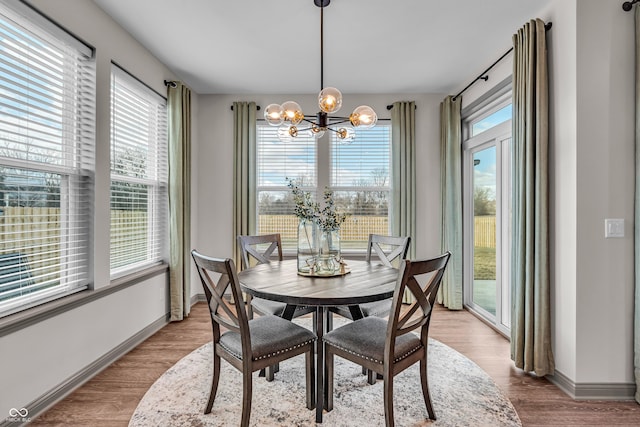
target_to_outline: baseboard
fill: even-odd
[[[74,375],[24,407],[28,409],[28,415],[32,420],[63,399],[96,375],[143,342],[169,323],[169,315],[167,314],[143,329]],[[0,423],[0,427],[23,425],[4,420]]]
[[[632,383],[576,383],[560,372],[556,370],[554,375],[549,375],[545,377],[573,399],[578,400],[634,400],[636,389],[636,385]]]
[[[198,293],[200,294],[193,295],[191,298],[191,306],[199,302],[206,302],[206,296],[202,293]]]

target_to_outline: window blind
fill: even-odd
[[[110,265],[112,278],[162,261],[166,257],[168,221],[168,197],[167,116],[166,100],[114,64],[112,68],[111,103],[111,198]]]
[[[35,21],[30,20],[28,10],[18,14],[4,3],[0,7],[0,317],[87,288],[89,281],[89,262],[94,180],[95,108],[95,62],[90,48],[82,45],[58,28],[43,27],[33,22],[41,22],[41,17],[31,10]]]
[[[378,124],[373,129],[357,129],[356,138],[351,144],[344,144],[333,134],[331,140],[331,188],[334,192],[334,200],[339,209],[350,214],[341,230],[342,247],[354,249],[365,249],[369,233],[388,235],[390,231],[389,219],[390,215],[391,141],[391,126],[387,124]]]

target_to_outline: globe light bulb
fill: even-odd
[[[353,142],[355,138],[355,132],[353,128],[349,126],[345,126],[338,129],[337,129],[336,133],[338,137],[338,142],[342,144],[349,144]]]
[[[377,122],[377,115],[374,110],[370,106],[363,105],[356,108],[350,116],[349,119],[353,126],[358,127],[364,129],[368,129],[374,127]]]
[[[282,104],[284,121],[289,122],[293,125],[299,124],[304,118],[304,114],[299,104],[293,101],[288,101]]]
[[[325,129],[322,128],[316,125],[313,125],[311,128],[312,135],[316,138],[321,138],[325,133]]]
[[[342,104],[342,96],[341,92],[337,89],[333,87],[329,87],[322,89],[318,96],[318,103],[319,107],[323,112],[328,113],[332,113],[336,112],[341,108]]]
[[[265,121],[272,126],[280,126],[284,121],[283,114],[284,116],[284,111],[281,105],[277,104],[270,104],[265,108],[264,115]]]
[[[278,128],[277,133],[278,139],[283,142],[292,142],[293,138],[290,134],[290,127],[292,126],[282,126]]]

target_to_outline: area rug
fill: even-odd
[[[464,356],[436,340],[430,339],[428,361],[430,391],[437,421],[428,420],[420,384],[419,364],[415,364],[394,378],[394,413],[396,426],[521,426],[520,420],[513,406],[493,381],[481,368]],[[181,426],[235,426],[239,424],[242,404],[242,374],[223,360],[218,391],[211,414],[202,414],[210,391],[212,346],[209,342],[183,358],[167,371],[152,385],[138,405],[129,423],[130,427]],[[315,410],[307,410],[305,404],[305,385],[304,354],[281,363],[272,383],[254,373],[251,426],[307,426],[315,424]],[[360,367],[339,357],[335,357],[334,390],[334,410],[324,413],[323,422],[324,426],[384,426],[383,394],[382,379],[374,385],[368,385]]]

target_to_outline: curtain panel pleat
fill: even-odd
[[[635,198],[634,205],[635,215],[634,240],[635,290],[634,337],[634,372],[636,387],[635,400],[640,404],[640,7],[635,6],[635,51],[636,58],[635,73],[636,103],[635,158]]]
[[[461,150],[461,97],[459,96],[454,100],[452,96],[447,96],[440,105],[441,170],[441,201],[442,205],[441,232],[441,252],[451,251],[451,256],[438,293],[437,302],[450,309],[463,309],[462,265],[463,261],[462,242],[462,182],[461,163],[462,159]]]
[[[234,261],[238,269],[242,267],[241,256],[241,249],[237,243],[237,235],[254,235],[256,231],[256,102],[233,102],[234,120],[234,175],[233,192],[234,196],[233,211],[233,246]]]
[[[415,256],[416,226],[416,177],[415,148],[416,144],[415,137],[415,101],[394,102],[391,111],[392,135],[392,179],[393,203],[392,234],[396,236],[411,236],[411,242],[407,257],[412,260]],[[406,303],[412,303],[415,298],[408,292],[402,301]]]
[[[190,285],[190,257],[191,243],[190,239],[191,227],[190,221],[191,201],[191,93],[190,89],[178,81],[175,88],[169,86],[167,90],[169,124],[168,122],[169,146],[169,221],[170,277],[169,281],[170,293],[170,321],[177,321],[181,320],[189,315],[191,306]]]
[[[511,357],[517,367],[540,376],[554,373],[554,361],[551,344],[549,259],[548,216],[548,80],[546,34],[543,20],[537,19],[529,22],[514,35],[513,84],[512,218],[511,286],[512,290]]]

